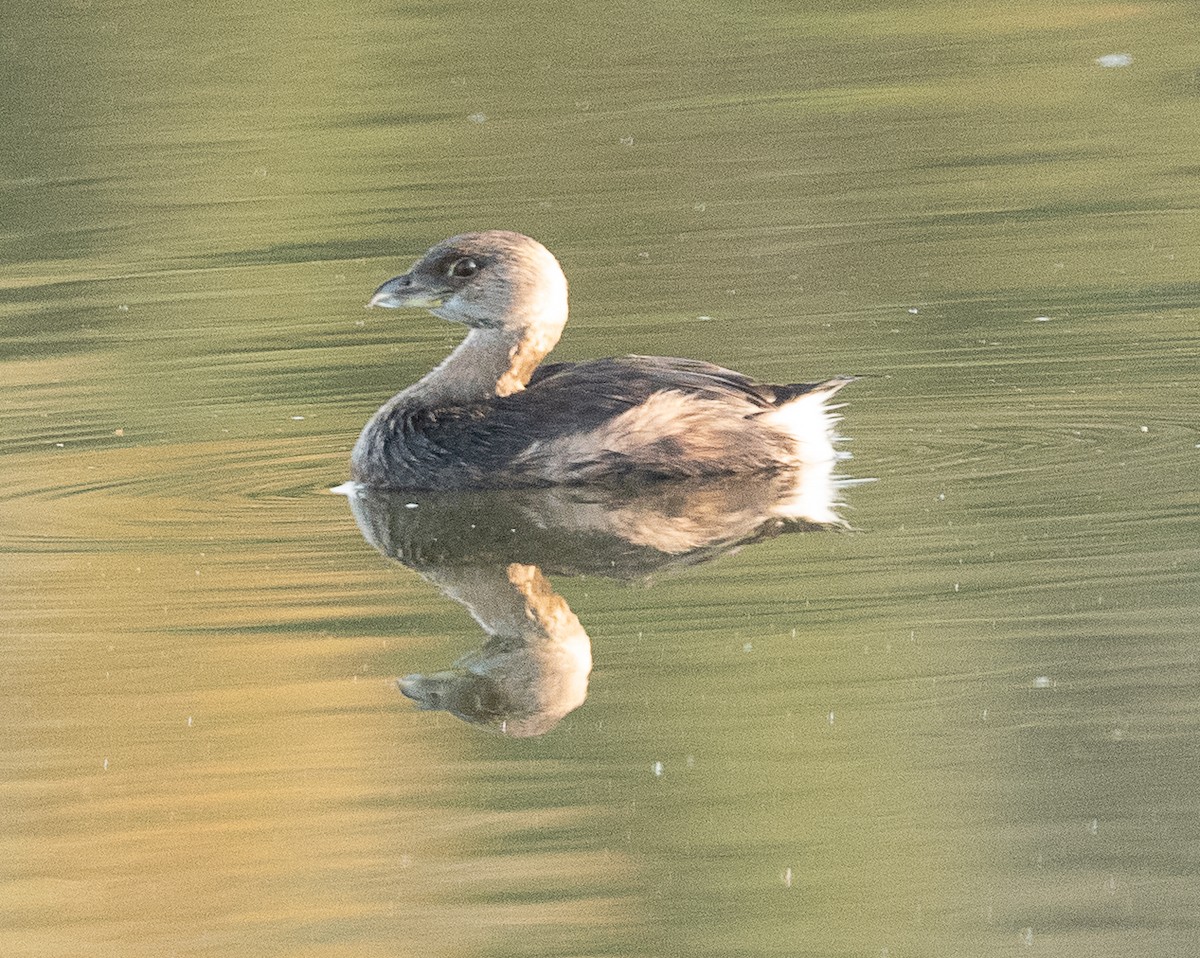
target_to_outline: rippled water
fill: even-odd
[[[3,44],[0,404],[0,643],[0,953],[6,955],[789,955],[1185,955],[1200,933],[1200,717],[1199,376],[1195,12],[1188,4],[831,5],[741,12],[718,4],[566,9],[556,5],[246,8],[99,3],[14,8]],[[429,531],[399,502],[381,527],[337,494],[357,429],[380,401],[440,360],[456,336],[431,316],[364,313],[369,292],[443,235],[493,225],[533,233],[558,252],[572,281],[573,317],[557,358],[632,352],[702,356],[775,382],[860,374],[845,392],[846,475],[878,480],[841,489],[851,530],[759,526],[723,491],[639,505],[509,502],[471,506],[521,532]],[[583,700],[541,735],[491,734],[401,696],[396,677],[434,674],[485,645],[488,615],[534,601],[578,620],[592,661]]]

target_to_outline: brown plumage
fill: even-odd
[[[491,231],[455,236],[432,248],[409,272],[380,286],[368,305],[392,308],[419,306],[471,329],[463,343],[438,367],[384,405],[366,425],[351,456],[352,478],[371,486],[400,489],[496,488],[697,477],[776,470],[835,458],[829,397],[852,379],[842,377],[815,384],[766,385],[707,362],[675,358],[632,356],[537,367],[559,338],[567,316],[567,284],[557,261],[540,243],[518,233]]]

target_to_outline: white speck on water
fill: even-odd
[[[1019,940],[1022,945],[1029,947],[1033,945],[1033,931],[1031,927],[1022,928],[1019,934]]]
[[[944,493],[940,493],[937,497],[939,501],[944,501],[946,497]]]
[[[785,887],[790,889],[792,887],[793,877],[792,867],[789,867],[785,869],[783,876],[783,882]]]
[[[1144,425],[1139,427],[1141,432],[1144,433],[1148,433],[1149,431],[1149,427]]]
[[[186,722],[187,728],[193,728],[193,717],[188,715]]]
[[[471,123],[482,124],[486,122],[488,118],[485,114],[477,112],[469,115],[467,118]]]
[[[634,145],[634,136],[628,136],[626,137],[622,137],[619,139],[619,143],[624,146],[630,147]]]
[[[304,421],[306,417],[298,415],[294,415],[289,418],[293,421]]]
[[[914,307],[915,308],[907,308],[907,312],[912,315],[919,315],[919,309]]]
[[[744,642],[741,650],[745,653],[749,653],[753,651],[753,644],[750,642]]]
[[[832,710],[828,713],[827,720],[828,724],[832,726],[835,721],[835,714]]]
[[[649,259],[651,254],[647,251],[640,251],[637,255],[639,259],[645,260]]]
[[[686,767],[690,769],[695,767],[695,756],[690,754],[686,756],[685,761]]]
[[[1051,677],[1044,675],[1034,677],[1033,684],[1034,689],[1048,689],[1054,687],[1054,681]]]
[[[1099,828],[1098,819],[1093,818],[1088,826],[1088,830],[1089,834],[1094,836],[1098,834]]]
[[[655,761],[652,766],[652,770],[655,777],[661,777],[664,773],[664,764],[660,761]]]
[[[107,771],[109,768],[109,759],[105,756],[102,766],[104,771]]]
[[[960,583],[955,583],[953,587],[954,592],[957,593],[960,591]]]
[[[118,311],[125,312],[130,312],[130,307],[126,304],[120,304],[117,308]]]
[[[1133,61],[1132,55],[1125,53],[1114,53],[1101,56],[1095,59],[1095,63],[1101,67],[1110,68],[1119,68],[1131,65]]]
[[[982,720],[986,722],[989,716],[989,709],[983,709],[981,714]]]
[[[697,317],[698,321],[708,322],[712,320],[712,317],[707,315],[702,315]]]
[[[58,443],[55,443],[56,448],[65,448],[65,443],[60,442],[56,442]]]
[[[405,509],[417,509],[419,506],[419,504],[415,502],[409,502],[405,504]]]
[[[1034,323],[1035,322],[1043,323],[1051,321],[1051,317],[1047,316],[1038,316],[1033,319]]]
[[[693,210],[697,212],[706,212],[706,203],[697,203],[693,205]]]

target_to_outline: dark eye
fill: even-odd
[[[452,262],[448,271],[449,276],[456,278],[468,278],[472,277],[478,273],[480,269],[479,265],[473,258],[467,257],[463,257]]]

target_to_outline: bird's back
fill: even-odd
[[[399,405],[381,410],[363,434],[353,462],[354,478],[373,485],[397,488],[483,488],[680,478],[786,468],[816,454],[833,457],[826,400],[849,379],[815,384],[766,385],[712,363],[676,358],[631,356],[551,365],[538,368],[523,391],[482,403],[432,409]],[[825,436],[824,449],[804,454],[794,433],[799,422],[807,434]]]

